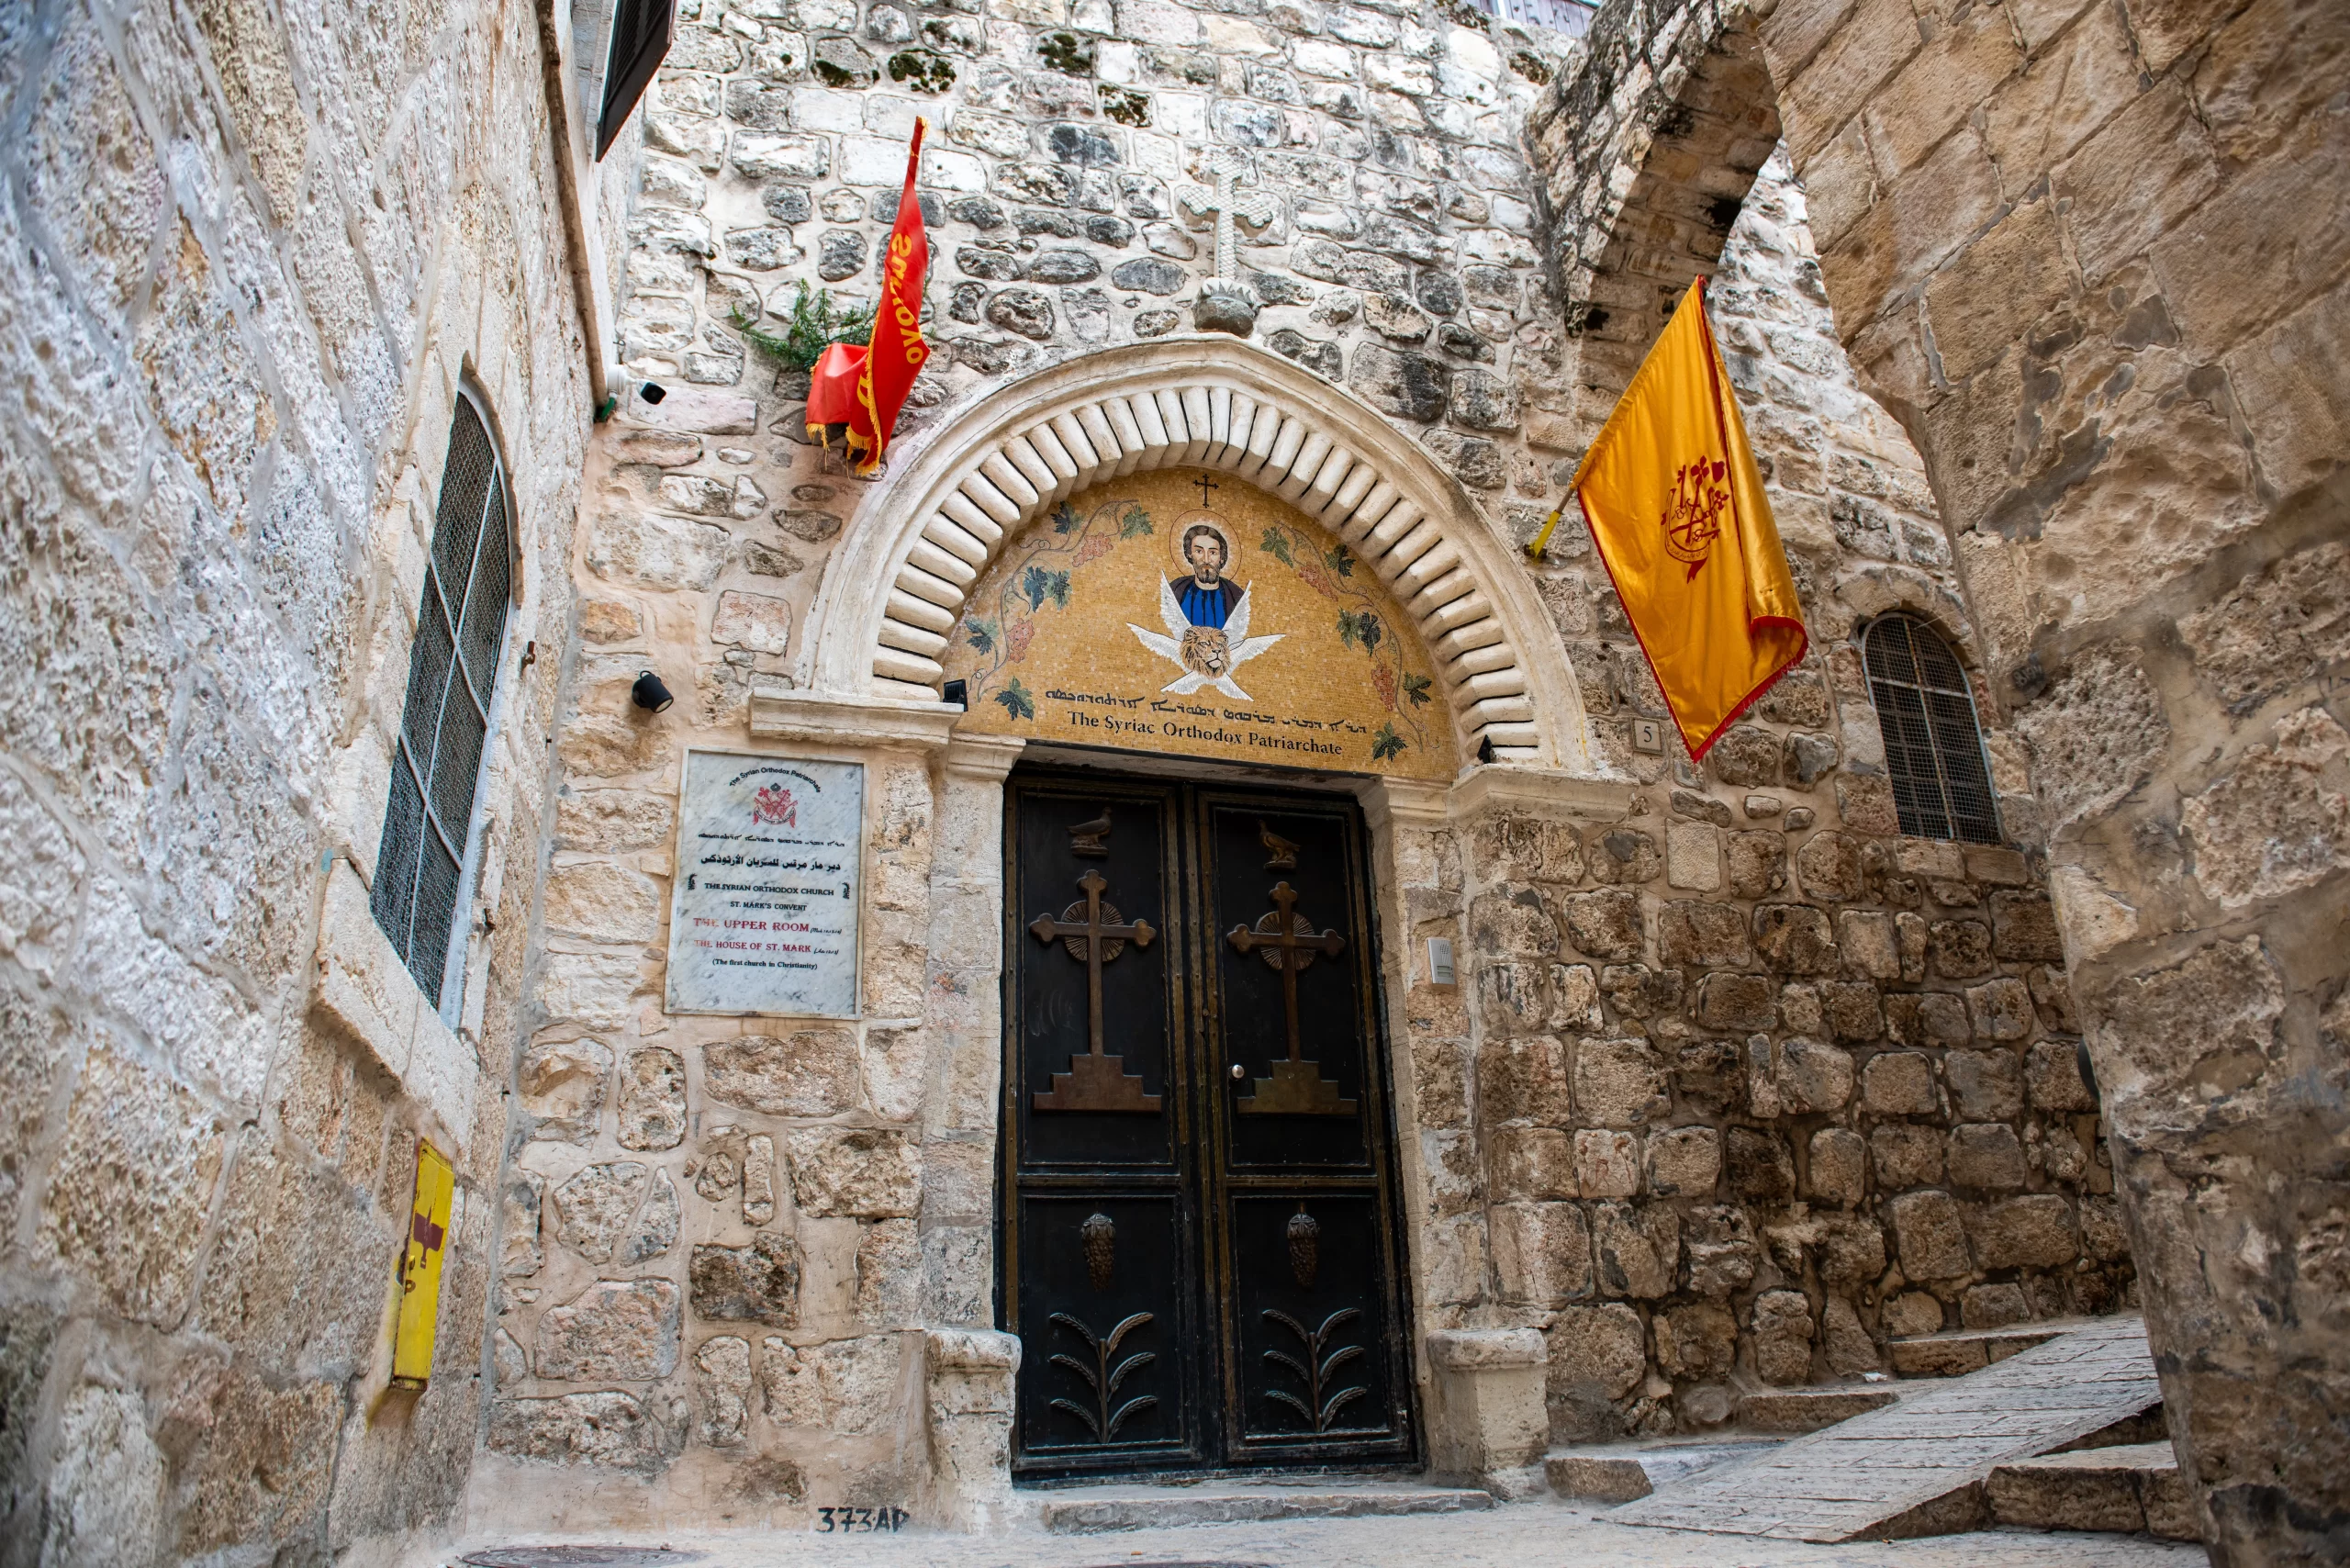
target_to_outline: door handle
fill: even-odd
[[[1236,1062],[1230,1066],[1229,1076],[1235,1081],[1244,1081],[1247,1076],[1247,1072],[1243,1064]]]

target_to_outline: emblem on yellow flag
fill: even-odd
[[[1786,560],[1704,308],[1703,278],[1691,286],[1583,460],[1573,485],[1597,549],[1692,756],[1700,760],[1724,730],[1804,655],[1808,642]]]
[[[436,1337],[438,1296],[453,1193],[453,1172],[449,1161],[428,1144],[420,1142],[411,1222],[399,1265],[400,1295],[397,1320],[392,1382],[400,1387],[423,1388],[431,1373]]]

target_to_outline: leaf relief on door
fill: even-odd
[[[1092,1409],[1062,1396],[1052,1399],[1049,1406],[1083,1421],[1097,1443],[1111,1443],[1128,1418],[1158,1404],[1157,1395],[1144,1394],[1118,1403],[1116,1394],[1128,1377],[1158,1360],[1154,1352],[1144,1351],[1118,1361],[1119,1348],[1130,1333],[1155,1321],[1154,1313],[1134,1313],[1102,1336],[1069,1313],[1054,1312],[1049,1321],[1079,1337],[1092,1353],[1092,1366],[1067,1353],[1055,1353],[1049,1362],[1082,1379],[1091,1395]]]
[[[1317,1328],[1310,1331],[1297,1319],[1278,1310],[1265,1309],[1261,1316],[1289,1330],[1297,1338],[1302,1360],[1273,1349],[1263,1351],[1264,1360],[1290,1372],[1301,1383],[1303,1396],[1283,1389],[1267,1389],[1267,1397],[1297,1412],[1317,1436],[1328,1432],[1340,1411],[1370,1392],[1365,1384],[1333,1387],[1338,1368],[1364,1355],[1360,1345],[1332,1345],[1335,1331],[1361,1314],[1350,1306],[1333,1313]]]

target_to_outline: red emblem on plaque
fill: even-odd
[[[796,825],[796,803],[789,790],[778,784],[760,788],[755,793],[753,807],[753,823],[777,825]]]

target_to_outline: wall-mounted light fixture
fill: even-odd
[[[646,669],[640,672],[632,688],[632,699],[635,705],[656,714],[665,711],[674,702],[674,696],[653,670]]]

